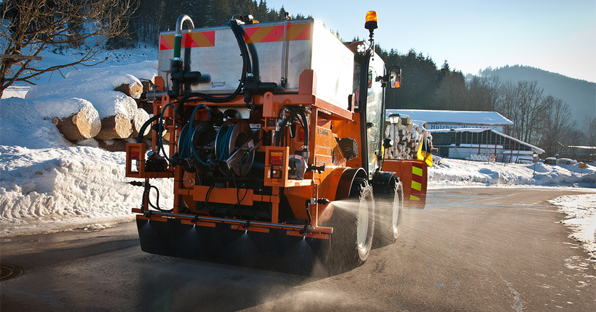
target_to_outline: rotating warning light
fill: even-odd
[[[371,31],[378,28],[377,18],[377,14],[376,11],[368,11],[366,15],[365,29],[367,29]]]

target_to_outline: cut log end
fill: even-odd
[[[133,130],[132,137],[135,138],[137,137],[142,127],[150,118],[149,114],[143,109],[142,108],[138,108],[137,112],[132,122],[133,126]],[[149,135],[151,131],[151,127],[146,127],[146,128],[142,136],[145,137]]]
[[[140,82],[134,81],[136,82],[122,84],[114,89],[115,91],[119,91],[124,93],[134,99],[139,99],[143,91],[143,86]]]
[[[130,118],[125,114],[116,114],[118,115],[108,117],[101,120],[101,131],[97,134],[95,138],[99,140],[106,140],[121,139],[130,137],[132,133],[132,126]]]
[[[101,123],[98,112],[91,106],[85,106],[76,113],[68,117],[60,119],[55,117],[52,121],[65,138],[72,141],[75,141],[93,138],[101,131]]]

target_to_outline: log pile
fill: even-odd
[[[391,122],[387,120],[385,137],[389,138],[393,141],[393,146],[385,151],[385,158],[394,159],[404,159],[406,160],[417,159],[417,151],[425,135],[432,145],[432,137],[430,133],[426,131],[427,123],[420,123],[412,121],[408,115],[400,115],[399,119],[395,118]]]
[[[111,91],[88,95],[80,95],[88,100],[81,100],[88,103],[67,117],[62,118],[54,117],[52,121],[65,138],[74,142],[93,138],[97,140],[100,147],[113,151],[124,151],[126,141],[130,138],[136,139],[141,127],[151,117],[147,109],[153,109],[140,99],[143,90],[143,85],[140,80],[128,74],[128,81],[117,86]],[[143,136],[147,136],[151,130],[148,126]],[[141,104],[145,108],[140,108]]]

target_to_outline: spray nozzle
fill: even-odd
[[[330,201],[328,199],[324,198],[319,198],[318,200],[317,198],[317,203],[323,205],[325,205],[329,204]]]

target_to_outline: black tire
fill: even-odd
[[[373,194],[373,188],[366,182],[359,184],[356,188],[354,194],[351,194],[351,198],[358,200],[359,203],[358,208],[358,213],[356,216],[356,226],[355,233],[357,257],[357,265],[364,263],[367,259],[372,248],[374,233],[374,229],[376,221],[375,214],[375,204]]]
[[[335,206],[333,215],[329,223],[333,228],[333,233],[329,241],[330,254],[328,254],[327,265],[334,274],[346,271],[356,266],[363,264],[367,259],[372,248],[375,222],[375,207],[374,203],[373,190],[366,180],[355,180],[350,192],[349,199],[341,206]]]
[[[394,243],[397,239],[399,235],[399,225],[401,224],[403,209],[403,187],[401,181],[394,177],[390,181],[390,185],[384,193],[377,194],[377,224],[375,236],[375,247],[382,247]]]

